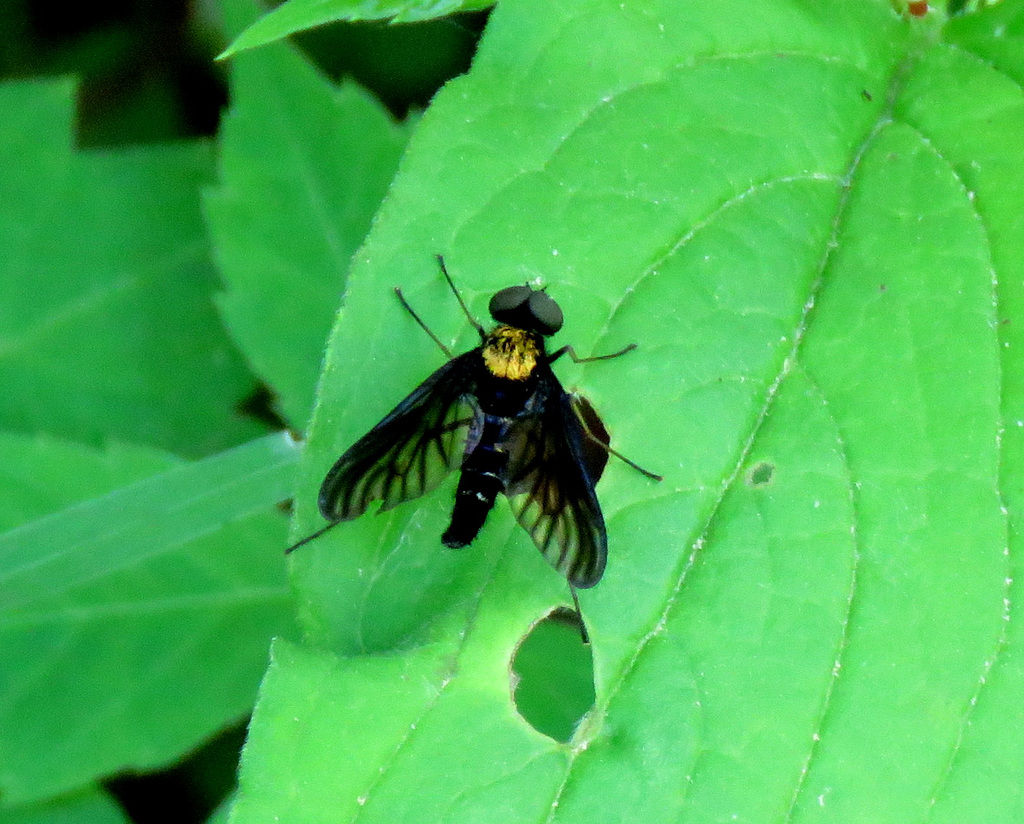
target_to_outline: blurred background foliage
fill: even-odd
[[[108,0],[62,7],[36,0],[3,0],[0,4],[0,78],[9,79],[72,74],[79,79],[78,134],[80,148],[161,141],[216,134],[221,111],[228,102],[225,68],[213,59],[226,46],[215,2],[178,0]],[[373,92],[397,119],[404,119],[411,110],[423,109],[443,82],[467,70],[487,14],[467,14],[435,21],[401,25],[372,22],[333,25],[298,36],[294,41],[331,79],[351,78]]]
[[[80,150],[217,137],[221,116],[231,100],[226,66],[213,59],[227,44],[216,3],[205,0],[104,0],[58,7],[39,0],[0,0],[0,81],[71,75],[77,81],[76,142]],[[467,71],[487,14],[478,13],[411,25],[365,22],[327,26],[294,38],[295,43],[326,75],[336,81],[353,79],[374,94],[399,121],[424,108],[445,81]],[[220,734],[172,768],[157,774],[116,776],[105,784],[133,822],[172,821],[184,823],[227,819],[222,804],[233,788],[237,762],[245,731],[245,722]],[[257,388],[246,412],[273,424],[270,393]],[[21,820],[16,813],[0,813],[0,821]]]

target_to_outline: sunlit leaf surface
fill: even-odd
[[[608,521],[610,560],[604,581],[581,598],[594,646],[596,705],[566,746],[531,729],[514,711],[508,665],[523,634],[569,595],[500,502],[473,548],[447,553],[438,544],[452,501],[450,487],[383,515],[348,522],[293,557],[306,643],[277,645],[252,728],[234,822],[694,821],[949,822],[1019,821],[1024,756],[1018,557],[1024,406],[1018,351],[1023,347],[1024,235],[1019,196],[1024,178],[1022,54],[998,45],[1019,35],[1022,3],[1009,0],[971,24],[900,17],[887,2],[642,4],[582,0],[545,6],[509,0],[494,11],[472,71],[439,94],[413,137],[399,177],[356,263],[328,353],[300,496],[297,536],[316,528],[315,487],[335,458],[441,363],[441,355],[390,294],[397,284],[442,339],[463,351],[475,338],[437,271],[433,255],[441,252],[478,318],[495,289],[538,277],[567,313],[562,342],[588,355],[639,344],[629,358],[556,370],[595,402],[619,450],[667,478],[659,486],[613,461],[597,489]]]

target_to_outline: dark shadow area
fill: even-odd
[[[240,752],[244,742],[248,719],[238,724],[222,732],[174,766],[159,772],[144,774],[123,774],[106,782],[106,788],[115,798],[135,824],[164,824],[169,821],[178,824],[202,824],[234,788]]]
[[[477,12],[413,24],[393,24],[374,22],[329,25],[297,35],[294,40],[327,75],[336,81],[349,77],[371,91],[390,111],[396,119],[403,119],[412,111],[426,108],[434,94],[449,80],[468,71],[489,12]]]
[[[0,80],[71,75],[79,82],[77,121],[78,145],[85,148],[126,145],[214,135],[228,98],[226,66],[213,60],[227,44],[211,11],[215,5],[179,0],[106,0],[58,8],[41,0],[7,0],[0,15]],[[293,39],[331,79],[353,78],[379,98],[397,118],[404,118],[410,110],[422,109],[444,83],[468,69],[489,13],[480,12],[420,23],[392,25],[385,23],[330,24]]]

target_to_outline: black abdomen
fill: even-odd
[[[442,537],[443,545],[450,548],[463,548],[473,541],[482,527],[488,514],[494,505],[497,495],[505,490],[503,478],[509,455],[499,446],[506,423],[502,418],[487,416],[477,446],[467,458],[462,467],[450,524]]]

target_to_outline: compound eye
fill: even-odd
[[[534,291],[529,297],[529,311],[533,319],[536,331],[545,336],[553,335],[560,330],[563,324],[563,314],[557,303],[543,291]]]
[[[489,303],[489,311],[494,320],[501,322],[508,322],[510,313],[514,316],[530,298],[532,291],[527,285],[506,287],[494,294]]]

